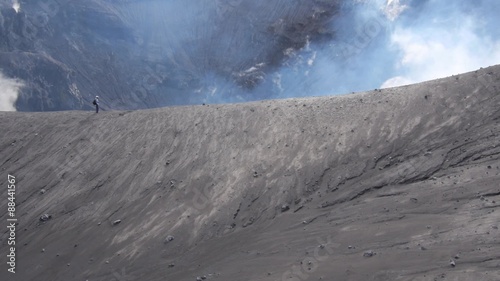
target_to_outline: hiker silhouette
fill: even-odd
[[[99,98],[100,97],[96,96],[93,102],[94,106],[95,104],[96,109],[96,113],[100,112],[99,111]]]

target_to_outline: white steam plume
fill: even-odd
[[[16,12],[17,13],[18,13],[20,9],[20,5],[19,0],[12,0],[12,7]]]
[[[11,79],[6,77],[0,72],[0,111],[16,111],[15,103],[17,100],[19,93],[19,91],[24,84],[20,81],[15,79]]]
[[[500,63],[500,39],[493,34],[485,22],[488,17],[484,14],[485,10],[495,10],[492,1],[483,1],[481,6],[476,7],[477,11],[470,12],[462,6],[448,5],[446,13],[439,9],[443,4],[438,1],[431,0],[423,7],[421,20],[410,25],[397,23],[391,35],[392,46],[400,55],[394,66],[396,76],[388,79],[382,84],[381,88],[391,87],[415,83],[462,73]]]
[[[500,23],[500,19],[497,15],[500,11],[500,0],[483,0],[475,2],[464,0],[445,1],[439,0],[358,0],[351,2],[351,6],[337,17],[334,24],[337,29],[336,37],[329,46],[339,46],[338,51],[333,48],[322,48],[312,43],[309,50],[302,50],[297,56],[306,59],[314,54],[317,58],[314,64],[306,64],[292,63],[293,68],[284,67],[280,69],[280,87],[283,97],[310,95],[337,94],[406,85],[459,74],[500,63],[500,31],[497,27]]]

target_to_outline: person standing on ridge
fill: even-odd
[[[99,111],[99,98],[100,97],[96,96],[93,102],[94,106],[95,104],[96,109],[96,113],[100,112]]]

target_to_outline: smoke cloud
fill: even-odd
[[[500,63],[500,32],[498,28],[499,1],[493,0],[470,1],[466,0],[449,1],[437,0],[372,0],[342,1],[340,5],[323,4],[329,1],[268,1],[214,0],[186,1],[161,1],[133,2],[122,6],[123,15],[132,22],[137,31],[137,42],[147,60],[165,60],[170,77],[174,76],[179,88],[188,88],[191,94],[175,94],[179,99],[176,103],[217,102],[234,102],[272,98],[281,98],[338,94],[402,85],[453,75]],[[153,77],[162,76],[157,73]]]
[[[12,79],[5,77],[0,71],[0,111],[16,111],[15,103],[18,97],[20,89],[22,88],[23,84],[20,80]]]
[[[274,98],[283,98],[342,94],[401,85],[449,76],[500,63],[500,1],[496,0],[315,0],[301,1],[279,0],[119,0],[114,1],[94,0],[95,7],[71,23],[75,34],[85,29],[89,37],[84,40],[102,42],[100,53],[110,54],[110,64],[123,70],[122,78],[134,104],[143,104],[148,107],[186,104],[240,102]],[[21,84],[4,78],[2,88],[3,105],[9,103],[11,111]],[[67,6],[59,6],[56,10],[69,9],[75,2],[71,0]],[[102,36],[98,41],[91,36]]]

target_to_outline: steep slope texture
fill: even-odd
[[[500,251],[499,234],[500,170],[500,67],[496,66],[467,74],[410,86],[337,97],[297,99],[240,104],[179,107],[129,112],[114,111],[96,114],[91,112],[25,113],[0,113],[1,142],[0,149],[2,178],[12,173],[17,178],[17,274],[12,275],[2,268],[1,280],[195,280],[204,276],[209,280],[435,280],[499,280]],[[5,265],[8,231],[2,232],[1,263]],[[5,222],[8,216],[2,211],[0,220]],[[47,221],[39,218],[45,214],[52,216]],[[6,200],[2,200],[0,208],[6,210]]]

